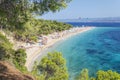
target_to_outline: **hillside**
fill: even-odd
[[[0,80],[35,80],[30,76],[26,75],[23,73],[28,73],[34,76],[36,80],[39,80],[39,76],[34,73],[28,72],[26,67],[25,65],[27,56],[26,51],[26,49],[22,47],[18,46],[15,45],[21,45],[19,42],[26,43],[33,43],[33,44],[38,41],[39,37],[42,35],[47,35],[51,33],[58,32],[60,32],[71,28],[72,27],[71,25],[59,22],[46,20],[35,19],[31,21],[26,23],[24,26],[25,27],[17,28],[19,27],[15,28],[11,27],[12,28],[8,27],[4,27],[0,26],[2,27],[0,31],[0,74],[1,72],[0,77],[1,78]],[[11,63],[12,65],[8,64]],[[5,61],[10,61],[8,62]],[[17,41],[17,44],[16,43]]]
[[[5,61],[0,61],[0,80],[36,80],[34,78],[29,75],[24,74],[22,73],[14,67],[9,63]]]

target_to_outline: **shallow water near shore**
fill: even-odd
[[[116,71],[120,73],[120,28],[118,27],[99,27],[92,30],[87,31],[71,37],[58,42],[59,43],[57,43],[44,51],[43,53],[45,53],[53,51],[58,51],[62,53],[64,58],[66,59],[68,71],[69,71],[69,76],[70,80],[74,80],[75,77],[79,74],[82,69],[87,68],[89,71],[89,75],[91,76],[95,76],[96,72],[99,70],[107,70],[112,69],[110,70]]]

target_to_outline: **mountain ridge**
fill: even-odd
[[[120,17],[107,17],[103,18],[85,18],[71,19],[59,19],[56,21],[65,22],[120,22]]]

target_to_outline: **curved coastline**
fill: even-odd
[[[81,33],[88,31],[95,28],[96,27],[79,27],[78,29],[73,32],[69,32],[65,35],[56,39],[52,39],[50,42],[43,46],[42,47],[42,48],[38,46],[33,47],[31,48],[31,52],[27,50],[26,49],[27,57],[27,58],[25,66],[27,67],[28,71],[31,71],[35,61],[39,60],[37,59],[39,58],[40,61],[40,58],[38,57],[42,56],[44,54],[40,52],[42,52],[46,49],[50,47],[56,43],[62,40],[66,39],[70,37],[78,34]],[[72,29],[74,29],[73,27]],[[61,33],[62,33],[62,32],[61,31]]]

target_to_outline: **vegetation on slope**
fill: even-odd
[[[13,54],[14,50],[13,52],[12,45],[7,38],[0,33],[0,60],[6,60],[11,58]]]
[[[70,0],[1,0],[0,3],[0,25],[1,29],[5,29],[5,31],[7,30],[13,32],[14,37],[18,40],[26,41],[27,40],[31,40],[36,41],[37,35],[46,34],[52,33],[53,32],[65,30],[70,28],[70,25],[68,25],[63,23],[59,23],[55,21],[50,21],[35,19],[36,16],[39,15],[41,16],[43,14],[50,11],[55,12],[60,10],[66,7],[68,2],[72,1]]]
[[[26,58],[27,58],[26,53],[24,49],[17,49],[19,50],[15,51],[14,56],[14,61],[13,62],[20,71],[27,71],[26,66],[25,68]]]
[[[50,11],[55,12],[60,10],[66,7],[68,2],[71,0],[1,0],[0,3],[0,26],[1,30],[9,34],[10,33],[12,33],[12,35],[16,40],[25,41],[37,41],[37,37],[43,34],[47,35],[48,34],[55,32],[57,32],[65,30],[71,28],[71,25],[66,24],[64,23],[60,23],[55,21],[51,21],[38,19],[34,18],[38,15],[41,15],[45,13]],[[26,55],[25,50],[21,49],[15,50],[14,51],[13,46],[6,37],[1,34],[0,35],[0,60],[5,61],[7,60],[8,61],[14,65],[17,68],[23,72],[25,72],[27,71],[24,65],[25,65],[26,59]]]
[[[83,69],[80,73],[81,74],[74,79],[78,80],[89,80],[89,76],[88,71],[87,69]]]
[[[26,54],[24,49],[21,49],[15,50],[12,48],[13,46],[5,36],[0,33],[0,60],[4,61],[8,61],[13,64],[15,65],[13,66],[15,66],[22,71],[26,71],[26,69],[24,65],[25,65],[26,59]]]
[[[114,72],[111,70],[106,71],[100,70],[96,73],[96,77],[89,77],[89,74],[87,69],[83,69],[80,74],[80,76],[79,76],[74,80],[119,80],[120,78],[120,74],[116,72]]]
[[[72,27],[71,25],[67,24],[54,21],[47,20],[35,19],[33,20],[31,21],[33,22],[30,22],[26,23],[22,29],[17,29],[13,30],[14,35],[15,39],[23,41],[27,41],[25,40],[29,41],[33,40],[31,41],[37,41],[38,38],[37,37],[41,35],[46,35],[54,32],[58,32],[69,29]]]
[[[27,74],[27,75],[22,73],[17,69],[10,64],[9,62],[5,61],[0,61],[0,80],[36,80],[34,78]]]
[[[35,67],[34,68],[32,72],[35,74],[42,76],[40,77],[41,79],[39,80],[68,80],[68,72],[67,71],[65,59],[63,58],[61,53],[57,52],[52,52],[54,53],[48,53],[46,57],[45,55],[44,59],[43,57],[39,64]]]

